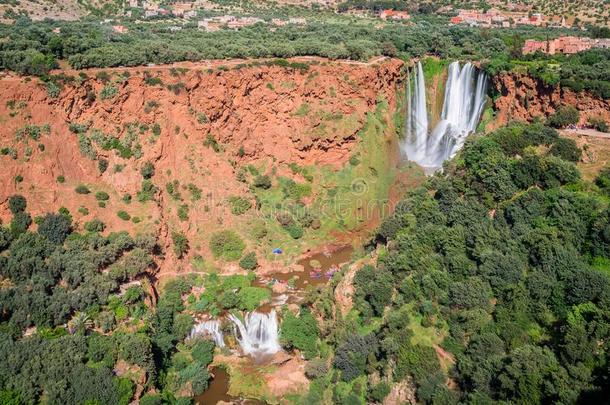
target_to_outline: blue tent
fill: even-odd
[[[272,253],[278,255],[283,253],[281,249],[280,248],[276,248],[274,249],[273,249]]]

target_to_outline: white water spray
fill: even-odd
[[[261,356],[274,354],[282,349],[279,343],[279,331],[277,318],[275,310],[272,310],[268,313],[260,313],[256,311],[246,314],[243,322],[237,317],[231,314],[227,317],[235,324],[239,333],[237,339],[244,354],[251,355],[256,358]]]
[[[406,133],[406,140],[403,147],[408,159],[417,163],[425,168],[436,169],[440,168],[445,160],[452,158],[463,147],[466,137],[476,130],[485,102],[488,79],[485,73],[477,70],[471,63],[466,63],[462,68],[457,61],[450,64],[445,89],[443,109],[440,120],[428,135],[428,117],[426,109],[425,81],[421,65],[418,61],[417,70],[413,72],[415,85],[415,89],[411,99],[410,90],[410,80],[407,88],[408,106]]]
[[[417,67],[413,69],[414,79],[414,89],[412,99],[411,96],[411,84],[409,79],[408,84],[408,94],[409,102],[408,106],[409,110],[407,125],[407,142],[405,146],[406,153],[410,160],[417,162],[423,161],[426,158],[427,148],[428,118],[426,106],[426,96],[425,81],[421,62],[418,62]]]
[[[189,338],[194,338],[200,336],[209,337],[213,339],[215,343],[218,347],[225,347],[224,336],[220,327],[220,320],[209,320],[200,323],[194,326],[190,333]]]

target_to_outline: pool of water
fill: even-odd
[[[246,405],[263,405],[263,402],[256,400],[239,398],[228,395],[230,376],[224,368],[218,367],[213,367],[210,371],[213,376],[206,391],[199,395],[194,397],[194,403],[197,405],[214,405],[221,401],[228,402],[235,404]]]
[[[301,291],[305,290],[307,286],[326,284],[331,277],[327,273],[333,268],[338,268],[342,264],[349,262],[354,251],[353,247],[348,245],[335,250],[334,251],[317,253],[299,260],[297,263],[303,267],[304,271],[285,273],[276,273],[269,275],[264,280],[257,280],[257,284],[262,285],[271,282],[289,283],[294,277],[295,281],[292,283],[293,291]],[[312,267],[312,263],[316,263],[316,268]]]

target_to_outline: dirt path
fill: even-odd
[[[610,139],[610,133],[606,133],[602,132],[592,129],[568,129],[564,130],[559,130],[560,134],[570,136],[570,135],[574,136],[574,135],[591,137],[607,139]]]

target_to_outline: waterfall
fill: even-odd
[[[235,324],[239,333],[237,339],[241,347],[244,354],[249,354],[256,358],[265,355],[273,354],[281,350],[279,342],[279,333],[277,317],[274,309],[267,313],[261,313],[256,311],[246,314],[243,323],[239,318],[232,314],[229,315],[229,319]]]
[[[408,105],[407,140],[405,147],[406,152],[409,159],[418,162],[422,161],[426,156],[426,141],[428,130],[428,118],[426,104],[426,95],[425,80],[422,66],[420,61],[417,65],[417,70],[413,69],[414,83],[414,88],[412,98],[411,95],[411,81],[409,76],[408,85],[408,95],[409,100]]]
[[[462,148],[467,136],[475,131],[481,116],[486,96],[488,79],[486,74],[478,70],[470,63],[465,63],[462,68],[457,61],[450,64],[445,89],[443,108],[440,120],[428,134],[428,120],[426,108],[425,81],[421,64],[418,61],[417,70],[413,72],[415,85],[415,90],[411,96],[411,85],[408,79],[407,96],[409,100],[405,143],[403,147],[408,159],[417,163],[425,168],[439,169],[444,161],[451,158]]]
[[[190,333],[189,338],[194,338],[200,336],[210,337],[214,340],[215,344],[219,347],[223,347],[225,346],[223,333],[220,328],[220,320],[209,320],[200,323],[194,326]]]

